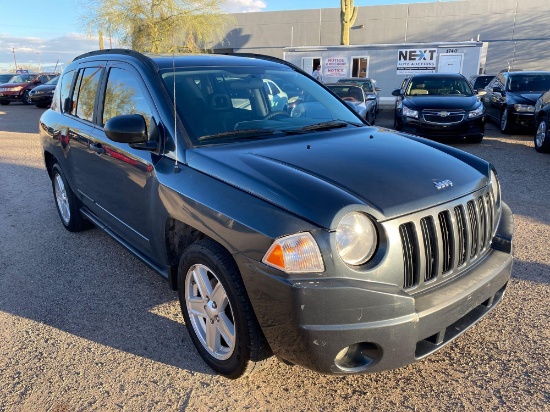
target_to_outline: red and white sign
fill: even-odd
[[[347,77],[349,73],[349,68],[348,59],[339,57],[334,57],[325,59],[324,68],[324,77]]]

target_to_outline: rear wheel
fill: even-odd
[[[52,187],[58,213],[63,224],[66,229],[72,232],[76,232],[84,230],[92,226],[90,222],[81,215],[79,201],[70,188],[60,166],[56,163],[52,169]]]
[[[229,378],[235,378],[252,373],[272,354],[254,314],[238,269],[230,254],[217,243],[207,238],[194,243],[185,251],[180,260],[178,275],[178,291],[181,308],[185,323],[193,342],[204,361],[217,372]]]
[[[534,138],[535,151],[542,153],[550,153],[550,138],[548,135],[549,132],[548,127],[548,123],[546,118],[540,118],[537,123],[537,126]]]

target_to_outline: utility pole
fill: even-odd
[[[40,56],[40,52],[36,52],[35,54],[37,54],[38,58],[38,60],[39,72],[43,71],[41,69]]]
[[[17,68],[16,57],[15,50],[12,46],[12,52],[14,56],[15,71],[17,72]]]

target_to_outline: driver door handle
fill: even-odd
[[[90,142],[89,147],[98,154],[100,155],[105,153],[106,152],[104,148],[102,147],[101,143],[95,144]]]

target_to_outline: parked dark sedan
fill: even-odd
[[[367,94],[362,87],[357,84],[352,83],[348,84],[340,82],[336,84],[328,84],[327,87],[354,109],[360,116],[369,122],[369,124],[374,125],[376,118],[376,97],[372,94]]]
[[[281,60],[256,55],[252,58],[229,55],[146,56],[126,49],[89,52],[68,64],[58,84],[51,107],[41,116],[39,128],[45,162],[61,224],[69,231],[83,230],[93,222],[166,279],[178,292],[184,323],[199,354],[215,371],[233,379],[251,372],[273,353],[287,362],[328,374],[368,373],[404,366],[439,350],[493,310],[502,299],[511,275],[513,215],[502,199],[495,167],[486,161],[437,142],[370,126],[353,110],[310,75]],[[264,86],[267,79],[293,85],[305,92],[307,99],[292,110],[292,115],[271,105]],[[132,291],[132,281],[121,279],[120,290]],[[59,277],[73,277],[60,266]]]
[[[11,102],[21,102],[26,105],[32,104],[32,103],[29,97],[30,91],[37,86],[45,83],[57,76],[59,74],[49,73],[44,73],[34,74],[31,73],[27,74],[20,74],[14,77],[7,83],[0,85],[0,105],[7,105]]]
[[[535,105],[535,111],[534,109],[536,127],[534,141],[535,148],[538,152],[545,153],[550,153],[550,90],[540,96]]]
[[[487,93],[481,97],[486,111],[487,118],[492,120],[499,124],[502,133],[510,133],[515,130],[530,132],[534,129],[535,123],[535,103],[542,93],[550,89],[550,72],[544,71],[506,71],[498,74],[489,84],[485,89]]]
[[[59,75],[42,85],[38,86],[31,90],[29,97],[30,101],[38,107],[40,108],[44,108],[48,107],[51,103],[56,86],[59,79]]]
[[[397,130],[401,130],[427,137],[445,138],[450,137],[465,137],[468,142],[477,143],[482,141],[484,133],[484,109],[465,77],[459,74],[420,74],[409,77],[401,88],[393,91],[392,95],[397,97],[394,120],[394,126]]]

